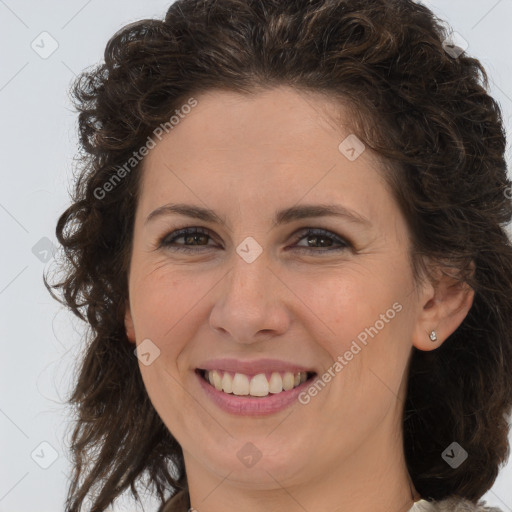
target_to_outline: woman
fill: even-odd
[[[504,229],[512,216],[504,158],[505,140],[499,106],[486,92],[486,73],[479,62],[446,43],[448,36],[428,8],[408,0],[179,0],[170,7],[164,20],[144,20],[121,29],[107,44],[104,64],[80,76],[74,87],[84,158],[72,205],[61,215],[56,230],[68,261],[62,287],[65,303],[93,329],[70,402],[78,412],[72,443],[75,472],[65,510],[75,512],[92,495],[92,511],[102,512],[128,487],[139,500],[135,485],[144,475],[162,502],[160,511],[283,510],[393,511],[488,510],[479,499],[492,485],[508,454],[508,416],[512,404],[512,247]]]

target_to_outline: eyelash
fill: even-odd
[[[295,244],[308,236],[315,236],[328,238],[338,242],[342,246],[326,248],[326,249],[310,247],[297,247],[298,252],[317,253],[324,253],[349,249],[353,249],[353,246],[350,242],[330,231],[318,228],[305,228],[296,239]],[[165,235],[158,241],[158,248],[162,248],[189,253],[198,251],[196,249],[184,246],[171,246],[177,239],[190,235],[202,234],[208,236],[209,240],[213,240],[208,229],[195,227],[181,229]],[[206,246],[191,246],[194,247],[208,247]]]

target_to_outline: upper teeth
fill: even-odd
[[[290,372],[286,372],[282,375],[277,372],[273,372],[269,381],[264,373],[255,375],[251,378],[244,374],[239,373],[235,373],[234,377],[229,373],[214,370],[205,372],[205,377],[217,390],[238,395],[247,395],[259,397],[267,396],[270,393],[275,394],[292,389],[307,380],[307,372],[301,372],[295,373]]]

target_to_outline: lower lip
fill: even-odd
[[[305,388],[309,387],[311,378],[293,389],[276,394],[270,394],[265,397],[251,397],[228,394],[218,390],[210,384],[197,372],[195,372],[202,388],[210,399],[223,410],[231,414],[247,416],[258,416],[274,414],[285,409],[298,400],[298,396]]]

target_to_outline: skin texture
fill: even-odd
[[[248,96],[218,90],[197,96],[198,104],[145,158],[141,195],[136,214],[125,323],[129,339],[138,345],[148,337],[161,351],[151,365],[139,364],[147,391],[159,415],[183,448],[192,506],[200,512],[218,512],[233,508],[250,512],[288,510],[373,511],[377,510],[403,511],[412,507],[410,482],[403,455],[401,425],[409,359],[413,345],[421,350],[434,350],[460,325],[472,304],[473,294],[442,276],[437,284],[414,282],[408,255],[410,240],[406,222],[385,182],[378,159],[367,149],[352,162],[337,149],[350,132],[334,125],[326,112],[344,111],[327,97],[280,87]],[[230,356],[239,359],[276,358],[313,368],[322,375],[365,329],[374,325],[395,302],[403,307],[306,406],[299,403],[266,417],[244,417],[223,412],[203,393],[194,371],[203,360]],[[274,211],[300,204],[339,204],[370,220],[371,227],[335,217],[314,217],[272,228]],[[226,221],[226,226],[173,214],[144,223],[148,214],[165,203],[185,203],[210,208]],[[158,246],[158,240],[175,230],[194,226],[207,229],[209,236],[187,246],[197,252],[185,253]],[[309,254],[295,249],[309,247],[302,233],[305,228],[323,228],[349,241],[354,247],[322,253],[321,240],[313,238]],[[264,250],[256,260],[248,264],[235,250],[250,235]],[[262,455],[253,467],[244,466],[236,455],[250,441]],[[439,340],[433,343],[427,335],[435,328]],[[183,247],[187,240],[179,237],[173,245]]]

